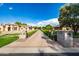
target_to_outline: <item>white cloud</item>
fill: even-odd
[[[12,10],[13,8],[14,7],[9,7],[9,10]]]
[[[53,26],[55,26],[59,25],[58,18],[52,18],[54,19],[45,20],[37,23],[38,26],[44,26],[49,24]]]
[[[36,26],[36,24],[30,23],[26,23],[31,26]]]
[[[53,26],[58,26],[59,24],[58,18],[54,18],[52,19],[44,20],[40,22],[34,24],[32,23],[27,23],[28,25],[33,26],[45,26],[49,24]]]

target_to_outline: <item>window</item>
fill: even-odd
[[[14,27],[14,30],[17,30],[17,27]]]

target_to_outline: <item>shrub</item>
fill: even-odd
[[[47,30],[42,30],[42,32],[50,38],[51,36],[51,32],[50,32]]]
[[[57,40],[57,31],[53,31],[53,37],[56,42]]]
[[[25,33],[29,36],[27,37],[29,37],[35,33],[37,31],[35,30]]]
[[[57,41],[57,31],[53,31],[53,33],[51,33],[52,31],[50,32],[48,30],[42,30],[42,31],[45,35],[47,35],[50,39]],[[54,34],[52,35],[52,34]]]
[[[73,38],[79,38],[79,33],[75,33],[77,34],[73,33]]]

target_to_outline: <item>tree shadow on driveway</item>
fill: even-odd
[[[58,51],[58,48],[61,48],[59,47],[57,48],[57,46],[59,46],[59,44],[55,41],[50,39],[50,38],[44,35],[42,36],[43,39],[45,39],[48,44],[48,47],[49,47],[55,50]],[[56,46],[56,45],[58,45]]]

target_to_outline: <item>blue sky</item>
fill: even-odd
[[[59,10],[62,5],[64,5],[64,3],[6,3],[4,4],[0,4],[0,23],[13,23],[17,21],[19,21],[25,23],[34,24],[42,22],[47,21],[51,19],[58,18],[59,14]]]

